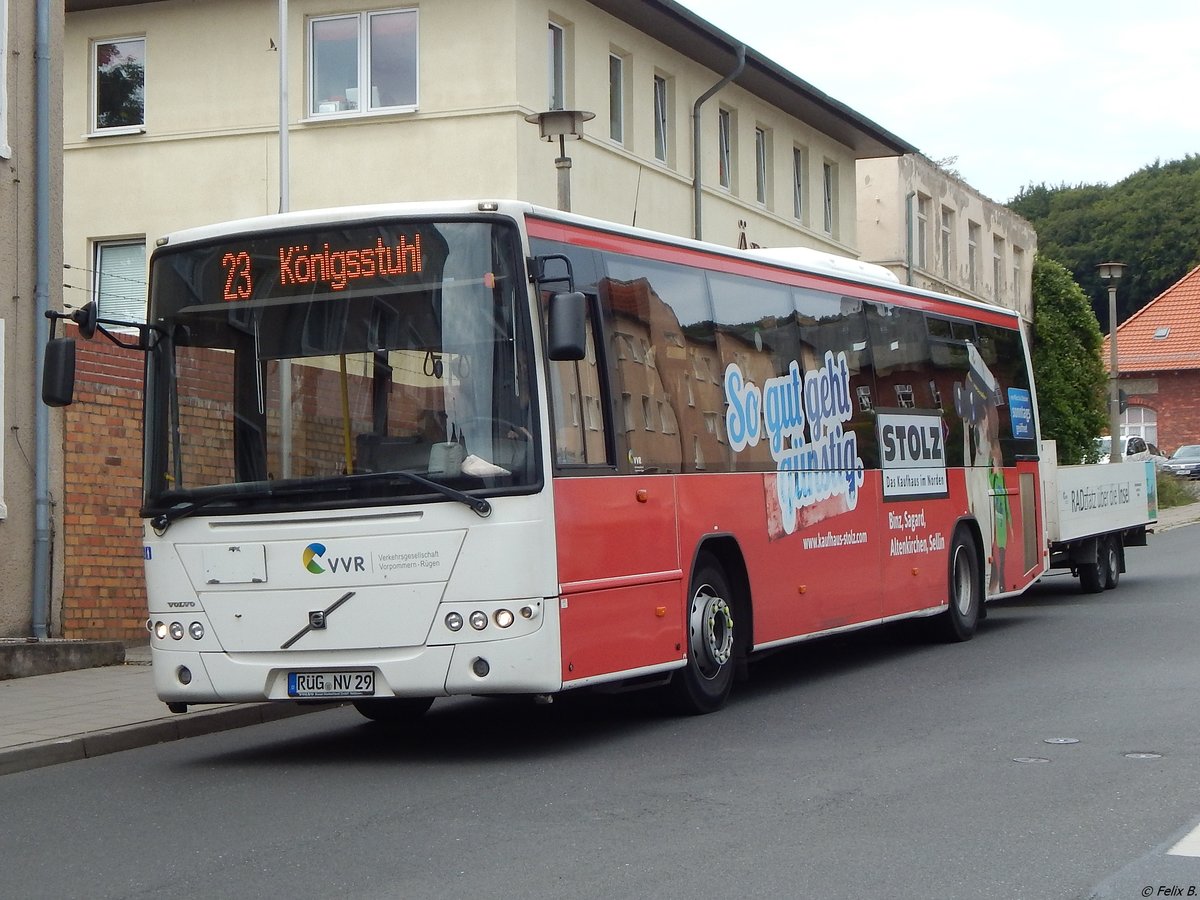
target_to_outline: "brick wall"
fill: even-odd
[[[1200,370],[1185,370],[1181,371],[1155,373],[1149,378],[1144,372],[1130,377],[1139,383],[1153,382],[1158,390],[1153,393],[1139,393],[1129,392],[1128,401],[1130,405],[1140,405],[1155,410],[1157,417],[1158,434],[1157,445],[1169,454],[1182,444],[1200,444]]]
[[[141,480],[141,384],[144,358],[140,352],[121,350],[102,338],[77,342],[75,403],[64,409],[63,559],[64,563],[61,633],[66,638],[145,640],[144,622],[147,614],[143,571],[142,526],[139,515]]]

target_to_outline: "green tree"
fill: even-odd
[[[1157,161],[1114,185],[1027,186],[1007,205],[1032,223],[1038,234],[1038,253],[1065,266],[1083,289],[1104,332],[1110,331],[1106,286],[1099,280],[1095,265],[1111,259],[1129,265],[1118,291],[1118,322],[1123,321],[1200,263],[1200,154],[1163,164]]]
[[[1034,312],[1032,359],[1042,437],[1056,441],[1058,463],[1073,464],[1096,461],[1095,439],[1107,425],[1105,394],[1107,379],[1101,356],[1103,338],[1095,315],[1083,291],[1063,265],[1040,254],[1035,257],[1032,274],[1032,293]]]

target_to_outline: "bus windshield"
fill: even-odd
[[[227,512],[440,500],[534,489],[540,482],[537,411],[533,397],[531,337],[517,230],[501,221],[386,220],[241,234],[158,250],[151,263],[150,320],[163,337],[148,363],[144,510],[147,516],[174,508]]]

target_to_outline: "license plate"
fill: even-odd
[[[288,696],[297,698],[371,696],[375,693],[375,671],[330,671],[326,672],[288,672]]]

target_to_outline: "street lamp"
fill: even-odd
[[[590,111],[556,109],[524,116],[526,121],[539,126],[541,138],[551,143],[556,137],[559,142],[559,157],[554,161],[558,174],[558,208],[563,211],[570,211],[571,206],[570,193],[570,170],[572,163],[565,151],[565,143],[567,139],[577,140],[581,138],[580,129],[581,124],[594,118],[595,114]]]
[[[1122,276],[1126,265],[1118,262],[1103,262],[1097,266],[1100,279],[1106,283],[1108,292],[1110,353],[1110,391],[1109,402],[1111,443],[1110,448],[1110,463],[1121,462],[1122,452],[1120,433],[1120,414],[1118,353],[1117,346],[1117,312],[1116,299],[1117,283]]]

